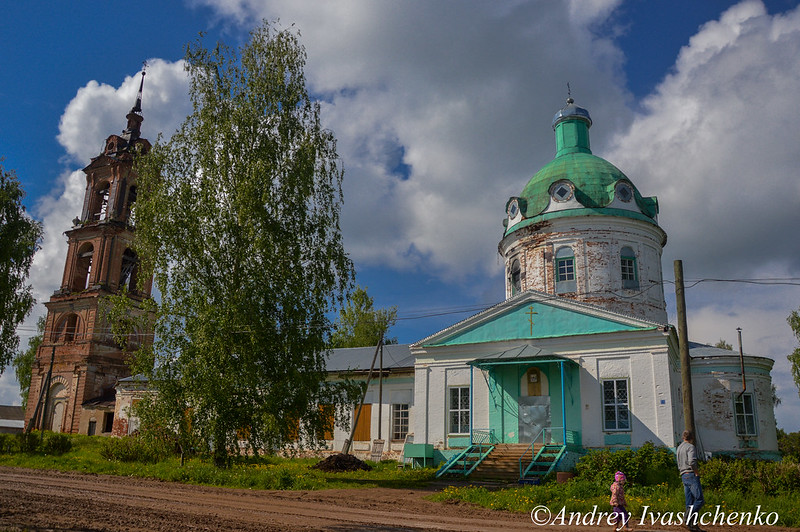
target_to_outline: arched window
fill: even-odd
[[[109,182],[104,182],[99,186],[95,192],[96,195],[94,199],[92,213],[92,220],[103,220],[106,216],[108,208],[110,186]]]
[[[136,201],[137,197],[137,187],[134,185],[129,188],[126,202],[125,211],[125,218],[129,225],[134,225],[132,217],[131,218],[133,206]]]
[[[515,258],[512,260],[511,265],[509,269],[509,283],[511,287],[511,294],[513,295],[521,291],[521,268],[519,260]]]
[[[626,289],[638,290],[639,288],[636,256],[632,248],[626,246],[621,249],[620,255],[621,273],[622,287]]]
[[[575,260],[574,253],[570,247],[566,246],[559,248],[556,252],[555,269],[556,293],[567,293],[576,291]]]
[[[72,291],[81,291],[87,289],[89,286],[92,268],[93,251],[93,247],[91,243],[86,243],[79,248],[79,250],[71,286]]]
[[[72,342],[80,338],[80,333],[79,329],[80,325],[80,320],[77,314],[72,313],[65,316],[58,322],[53,335],[53,340],[57,342]]]
[[[135,290],[136,288],[137,259],[136,253],[129,249],[126,249],[122,257],[121,270],[120,275],[119,286],[120,290],[124,287],[131,291]]]

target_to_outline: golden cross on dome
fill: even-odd
[[[533,315],[538,313],[533,310],[533,305],[529,306],[529,311],[525,313],[529,316],[528,320],[530,324],[530,334],[532,337],[533,333],[533,326],[534,324]]]

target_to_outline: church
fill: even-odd
[[[506,201],[499,250],[505,266],[505,300],[412,344],[384,346],[379,378],[369,382],[363,406],[354,409],[352,432],[337,428],[326,436],[329,450],[350,448],[355,454],[409,458],[442,465],[472,462],[474,467],[502,451],[520,464],[519,476],[568,469],[587,448],[639,448],[647,442],[673,448],[684,428],[681,373],[677,334],[667,317],[661,259],[668,237],[658,223],[658,199],[640,193],[633,181],[611,163],[591,153],[589,138],[591,115],[570,98],[554,117],[555,158],[532,176],[519,195]],[[151,295],[148,281],[137,291],[137,256],[131,248],[134,229],[131,215],[137,192],[133,156],[151,148],[140,132],[143,73],[138,95],[122,134],[108,136],[100,154],[85,168],[86,189],[82,212],[67,232],[68,248],[61,285],[47,305],[46,333],[35,360],[25,420],[29,426],[70,433],[124,435],[137,429],[129,408],[147,384],[132,378],[125,361],[147,335],[137,333],[125,347],[114,342],[100,305],[104,296],[124,293],[136,306]],[[773,360],[692,343],[691,379],[698,443],[703,453],[778,458],[771,375]],[[347,373],[367,379],[375,347],[332,350],[327,367],[331,379]]]
[[[353,448],[367,452],[375,439],[389,441],[389,448],[399,452],[402,437],[420,447],[413,453],[438,463],[473,454],[474,465],[502,447],[520,459],[520,478],[530,472],[568,469],[585,450],[600,448],[639,448],[647,442],[673,448],[679,443],[684,426],[681,374],[677,333],[667,320],[661,259],[667,236],[658,223],[658,199],[642,195],[633,182],[614,165],[590,152],[591,115],[570,98],[552,121],[556,144],[555,158],[532,177],[520,194],[506,201],[502,237],[497,248],[505,263],[505,301],[407,346],[391,346],[389,372],[382,383],[384,401],[377,405],[376,383],[367,392],[368,414],[354,432]],[[724,454],[778,459],[771,376],[772,359],[755,356],[740,357],[732,351],[691,343],[691,376],[698,445],[706,455]],[[368,350],[335,350],[331,356],[330,369],[339,372],[349,359],[353,370],[370,367]],[[537,469],[536,453],[549,454],[546,467]],[[386,430],[376,431],[375,420],[387,419]],[[348,434],[337,433],[332,443],[335,449]]]

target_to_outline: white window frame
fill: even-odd
[[[621,249],[620,256],[620,270],[623,289],[631,289],[638,290],[639,288],[638,271],[637,259],[632,248],[628,246],[626,246]]]
[[[410,405],[406,403],[395,403],[391,405],[391,417],[392,421],[391,428],[391,440],[404,440],[409,432],[410,409]]]
[[[749,392],[742,393],[744,394],[734,396],[734,421],[736,432],[738,436],[758,436],[758,425],[756,411],[755,399],[753,394]],[[748,426],[748,420],[751,420],[751,426]],[[748,402],[750,411],[747,411]]]
[[[469,434],[470,426],[470,390],[469,386],[453,386],[448,388],[447,404],[448,406],[448,433],[453,434],[462,435]],[[458,394],[457,407],[453,407],[454,392]],[[466,415],[466,420],[463,419]]]
[[[576,264],[574,252],[570,246],[564,246],[557,249],[555,255],[554,274],[556,293],[566,293],[577,291],[576,272]],[[562,273],[562,264],[565,270]]]

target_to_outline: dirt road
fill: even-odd
[[[393,532],[418,530],[475,531],[501,531],[505,532],[555,530],[567,532],[606,530],[610,527],[535,526],[528,515],[481,509],[467,505],[434,503],[423,499],[431,491],[376,488],[368,489],[306,491],[258,491],[203,487],[131,478],[0,467],[0,530],[67,531],[286,531],[303,530]],[[709,527],[709,531],[743,530],[737,527]],[[789,529],[761,528],[770,532],[781,532]]]
[[[202,487],[124,477],[101,476],[10,468],[0,468],[0,529],[122,531],[165,531],[188,530],[231,531],[313,530],[340,531],[363,530],[373,531],[444,530],[482,531],[487,530],[530,531],[533,527],[528,516],[478,509],[467,506],[433,503],[422,498],[431,492],[387,489],[300,491],[257,491]]]

